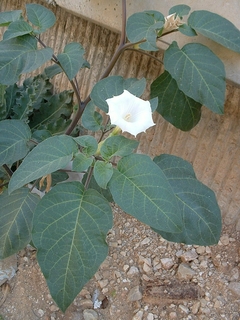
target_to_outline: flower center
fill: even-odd
[[[126,115],[124,118],[127,122],[130,122],[131,118],[131,114],[129,113],[127,114]]]

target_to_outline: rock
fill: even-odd
[[[154,320],[154,315],[151,313],[150,312],[147,316],[146,320]]]
[[[137,267],[133,266],[132,265],[127,273],[128,276],[131,276],[139,273],[139,269]]]
[[[141,245],[145,245],[149,243],[151,241],[149,237],[147,237],[141,241]]]
[[[143,311],[141,310],[139,310],[134,316],[132,319],[133,320],[142,320],[143,316]]]
[[[235,294],[240,297],[240,282],[232,282],[228,285],[228,289]]]
[[[98,283],[101,288],[101,289],[107,286],[109,282],[106,278],[105,280],[102,280],[98,281]]]
[[[187,314],[189,313],[189,309],[185,306],[180,304],[179,307],[181,310]]]
[[[224,245],[225,246],[229,245],[229,236],[228,235],[224,235],[222,236],[221,236],[220,240],[220,244]]]
[[[176,312],[170,312],[169,317],[169,319],[177,319],[177,317],[178,317]]]
[[[144,263],[143,266],[143,271],[148,274],[149,272],[150,274],[152,270],[151,266],[150,266],[146,263]]]
[[[90,309],[86,309],[85,311],[84,309],[83,316],[84,320],[98,320],[98,315],[96,311]]]
[[[93,307],[93,303],[92,300],[88,299],[84,299],[80,301],[79,306],[83,309],[89,309]]]
[[[142,299],[142,294],[140,290],[140,288],[141,287],[137,286],[135,287],[134,287],[129,291],[127,299],[129,301],[137,301]]]
[[[165,270],[168,270],[172,268],[174,264],[173,260],[170,258],[163,258],[160,260],[162,265]]]
[[[182,254],[181,257],[180,257],[183,262],[189,262],[194,260],[198,258],[198,255],[196,251],[194,250],[190,250],[192,251],[188,251]]]
[[[0,260],[0,286],[8,280],[12,279],[14,276],[17,270],[17,255],[15,254],[2,260]]]
[[[54,305],[51,305],[49,309],[50,309],[51,312],[55,312],[59,310],[59,306],[58,308],[57,306],[53,304]]]
[[[198,302],[194,303],[191,310],[194,315],[196,315],[198,313],[200,306],[200,301],[196,301]]]
[[[191,268],[188,264],[184,263],[181,263],[178,268],[177,275],[180,280],[191,280],[195,274],[195,271],[191,269]]]
[[[129,265],[124,265],[123,268],[124,272],[127,272],[129,269]]]

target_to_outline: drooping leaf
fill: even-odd
[[[169,11],[169,15],[174,14],[174,13],[181,18],[185,15],[188,15],[190,10],[192,9],[187,5],[184,5],[180,4],[182,5],[177,5],[172,7]]]
[[[67,182],[56,186],[42,198],[38,205],[34,214],[34,218],[33,241],[38,250],[37,257],[43,273],[47,281],[50,292],[53,298],[62,311],[65,311],[85,284],[90,280],[106,257],[108,253],[108,247],[105,240],[108,231],[112,226],[112,214],[111,209],[107,201],[96,191],[91,189],[85,190],[82,184],[78,182]]]
[[[175,41],[174,41],[165,52],[164,59],[164,65],[166,70],[171,74],[172,78],[176,80],[178,87],[182,91],[188,96],[216,113],[222,114],[224,106],[226,85],[225,80],[225,70],[222,62],[211,50],[202,44],[194,43],[186,44],[181,50]]]
[[[35,26],[38,28],[34,30],[35,33],[39,33],[39,34],[44,32],[55,24],[56,18],[53,12],[45,7],[41,5],[37,4],[26,4],[26,8],[27,16],[28,20]]]
[[[34,180],[51,173],[63,168],[67,165],[74,155],[78,150],[76,143],[71,136],[62,135],[48,138],[36,146],[26,157],[18,168],[13,174],[10,180],[9,185],[9,193],[10,193],[17,189]]]
[[[141,43],[139,46],[142,50],[155,51],[159,50],[156,44],[158,34],[163,28],[165,21],[164,16],[160,12],[154,11],[147,11],[143,12],[132,14],[128,19],[126,28],[127,36],[130,42],[135,43],[145,39],[145,42]]]
[[[18,20],[11,23],[8,28],[5,32],[3,36],[4,41],[5,40],[28,34],[30,34],[33,30],[32,28],[26,21],[22,20]]]
[[[156,80],[154,80],[151,86],[151,97],[158,96],[158,103],[157,112],[161,114],[166,120],[179,129],[187,131],[193,128],[199,121],[201,117],[201,104],[195,101],[184,94],[178,87],[176,82],[166,70],[164,73],[159,76]]]
[[[100,81],[94,86],[90,95],[93,102],[96,106],[105,112],[108,112],[108,105],[106,99],[119,95],[123,93],[124,89],[137,96],[140,97],[145,89],[146,83],[145,77],[140,80],[133,78],[125,79],[120,76],[110,76]]]
[[[71,80],[75,77],[79,70],[83,67],[89,66],[90,65],[86,63],[88,62],[83,58],[85,51],[81,44],[74,42],[66,45],[64,49],[63,53],[59,54],[57,57],[69,80]]]
[[[51,48],[37,49],[37,40],[28,34],[23,36],[19,37],[1,41],[0,44],[0,83],[4,84],[9,85],[13,84],[18,81],[19,77],[22,73],[27,73],[33,71],[39,67],[47,61],[51,59],[53,52]]]
[[[94,172],[93,170],[94,177],[97,183],[101,188],[106,189],[107,187],[107,185],[113,174],[113,168],[111,163],[97,160],[94,166]]]
[[[173,234],[154,229],[156,231],[169,241],[173,241],[179,243],[194,244],[203,246],[217,244],[219,240],[221,231],[221,214],[214,192],[205,185],[198,181],[193,170],[192,165],[188,162],[178,157],[170,155],[162,155],[154,158],[154,162],[160,167],[171,185],[179,204],[184,225],[181,233]]]
[[[7,26],[11,23],[11,22],[16,21],[20,19],[22,15],[22,10],[14,10],[12,11],[0,12],[0,27]]]
[[[53,64],[55,65],[52,65],[44,69],[44,73],[49,79],[54,77],[56,75],[64,71],[63,70],[58,64]]]
[[[81,120],[83,127],[94,132],[102,129],[103,125],[103,118],[101,114],[95,110],[96,108],[93,102],[91,100],[87,105],[83,113]]]
[[[120,136],[115,136],[109,137],[106,139],[101,147],[100,152],[103,158],[105,159],[109,159],[115,156],[119,156],[121,157],[126,156],[132,153],[137,147],[139,143],[138,141],[129,139],[123,136],[119,135]]]
[[[73,92],[71,91],[66,91],[68,90],[58,93],[60,94],[51,95],[51,96],[48,100],[43,103],[42,103],[37,112],[35,112],[31,120],[31,121],[30,125],[32,129],[42,128],[40,129],[47,129],[51,132],[47,126],[47,124],[51,123],[55,123],[61,116],[65,119],[71,118],[70,117],[72,113],[73,107]]]
[[[25,157],[29,150],[28,143],[31,137],[31,130],[27,124],[20,120],[10,120],[6,120],[0,121],[0,165],[7,164],[11,164]]]
[[[7,191],[6,191],[0,195],[1,212],[0,219],[0,259],[3,259],[17,252],[25,247],[26,245],[30,243],[31,239],[32,223],[33,213],[38,202],[40,198],[37,195],[31,194],[27,188],[22,188],[9,195]]]
[[[192,12],[188,19],[188,25],[192,28],[197,32],[207,37],[229,49],[240,53],[240,32],[233,23],[221,16],[215,13],[210,12],[205,10],[201,10]]]
[[[123,210],[149,226],[168,232],[180,232],[182,227],[182,218],[179,212],[178,204],[172,189],[163,172],[148,156],[139,154],[132,154],[122,158],[118,163],[117,169],[114,169],[112,179],[107,183],[114,200]]]
[[[85,136],[80,136],[73,139],[82,147],[82,152],[88,156],[91,156],[95,154],[97,150],[98,146],[98,143],[96,139],[92,136],[88,135],[83,135]]]
[[[93,161],[93,158],[91,157],[89,157],[83,153],[79,153],[75,155],[73,162],[72,170],[77,172],[81,172],[89,170],[88,169],[91,165]]]

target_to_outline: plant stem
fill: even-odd
[[[13,174],[12,170],[5,164],[3,164],[3,167],[8,175],[9,175],[10,178]]]
[[[149,54],[149,53],[142,50],[137,49],[133,48],[128,48],[125,50],[129,50],[138,52],[149,57],[162,64],[163,64],[163,61],[159,59],[151,54]]]

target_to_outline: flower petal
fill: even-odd
[[[123,131],[129,132],[135,136],[141,132],[145,132],[145,130],[154,125],[155,125],[152,119],[152,112],[151,107],[149,101],[145,101],[135,96],[126,90],[120,95],[106,100],[107,104],[108,102],[109,110],[108,114],[110,117],[111,123],[117,125]]]

